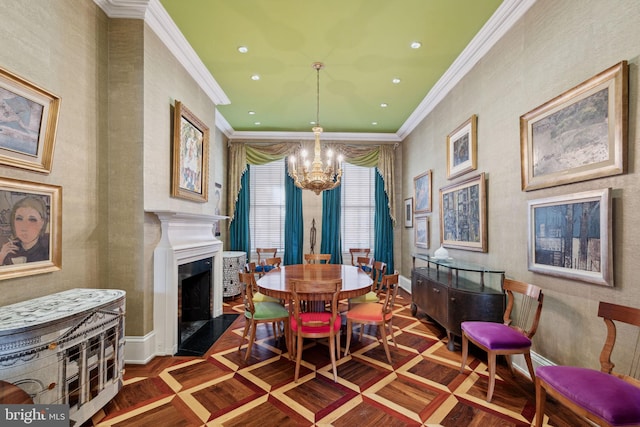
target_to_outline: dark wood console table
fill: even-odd
[[[450,259],[444,260],[435,258],[422,254],[413,254],[413,265],[411,286],[412,296],[411,314],[416,315],[418,308],[430,318],[446,329],[448,340],[447,348],[451,351],[455,350],[454,336],[461,337],[461,322],[471,320],[498,322],[502,323],[505,306],[505,297],[502,287],[504,276],[504,271]],[[427,265],[420,267],[416,267],[416,260],[424,261]]]

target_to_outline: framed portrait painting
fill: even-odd
[[[447,136],[447,179],[451,179],[477,169],[477,115],[472,115],[469,119],[462,124]]]
[[[444,187],[440,189],[440,210],[441,242],[444,247],[463,249],[473,251],[487,252],[486,188],[485,183],[485,173],[481,174],[461,182]]]
[[[577,193],[564,196],[557,196],[528,201],[528,269],[535,272],[607,286],[613,286],[612,232],[611,203],[611,188]]]
[[[0,178],[0,279],[6,279],[61,270],[61,219],[62,191],[61,187],[10,179]]]
[[[0,164],[29,170],[42,173],[49,173],[52,167],[53,157],[60,103],[60,98],[44,89],[0,67],[0,99],[2,106],[2,114],[0,114]]]
[[[413,197],[412,199],[411,197],[404,200],[404,224],[405,228],[412,228],[413,226]]]
[[[179,101],[175,101],[172,161],[171,196],[199,202],[208,202],[208,169],[209,147],[209,128]]]
[[[429,248],[430,234],[430,216],[421,216],[415,218],[415,245],[416,247],[428,249]]]
[[[626,169],[628,113],[628,66],[626,60],[615,65],[520,117],[521,161],[522,189],[526,191],[625,173]]]
[[[432,173],[432,169],[414,177],[414,193],[415,199],[414,214],[428,213],[432,211],[431,193]]]

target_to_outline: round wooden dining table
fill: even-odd
[[[257,280],[257,282],[260,292],[273,297],[288,300],[291,296],[291,280],[325,280],[342,279],[342,289],[340,295],[340,299],[351,298],[366,294],[371,288],[373,281],[369,275],[356,266],[335,264],[297,264],[284,266],[272,270]]]

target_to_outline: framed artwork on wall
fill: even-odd
[[[551,197],[528,201],[528,269],[535,272],[607,286],[613,286],[612,232],[611,203],[611,190],[607,188],[602,190],[589,191],[562,196]]]
[[[0,178],[0,279],[6,279],[55,271],[61,269],[61,223],[62,187],[2,178]]]
[[[222,184],[217,182],[213,184],[215,185],[214,194],[214,199],[215,203],[214,210],[214,214],[218,216],[221,215],[222,188]],[[220,220],[216,220],[215,233],[216,238],[217,237],[221,236],[221,229]]]
[[[451,179],[477,169],[477,115],[472,115],[469,119],[462,124],[447,136],[447,179]]]
[[[208,169],[209,147],[209,128],[179,101],[176,101],[174,110],[172,164],[171,196],[199,202],[208,202]]]
[[[421,216],[415,218],[415,245],[416,247],[428,249],[430,240],[430,216]]]
[[[413,178],[414,180],[414,191],[415,201],[414,214],[428,213],[432,211],[431,196],[432,170],[429,170]]]
[[[413,199],[412,197],[404,199],[404,204],[405,211],[404,220],[404,224],[405,228],[412,228],[413,226]]]
[[[485,173],[481,174],[461,182],[444,187],[440,189],[440,212],[441,242],[444,247],[463,249],[473,251],[487,252],[486,190],[485,185]]]
[[[29,170],[42,173],[51,173],[57,125],[60,106],[60,98],[30,82],[0,67],[0,99],[2,103],[2,114],[0,114],[0,164]]]
[[[520,117],[521,165],[522,189],[526,191],[625,173],[626,169],[628,114],[628,68],[626,60],[615,65]]]

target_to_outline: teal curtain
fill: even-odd
[[[328,254],[332,254],[331,261],[332,264],[342,264],[341,239],[340,221],[341,219],[341,186],[331,190],[327,190],[323,191],[322,231],[320,253]]]
[[[284,247],[283,265],[302,264],[303,254],[304,231],[303,226],[302,190],[294,185],[294,180],[289,176],[288,169],[289,162],[285,161],[285,202],[286,210],[285,214]]]
[[[393,246],[393,221],[390,215],[388,205],[388,197],[384,190],[384,181],[381,175],[376,170],[375,179],[375,203],[374,226],[375,237],[374,250],[376,261],[381,261],[387,264],[387,274],[393,274],[394,270],[394,265],[393,261],[394,257]]]
[[[235,215],[230,225],[230,250],[246,252],[248,256],[251,252],[250,229],[249,225],[250,195],[250,166],[247,164],[247,168],[241,179],[241,188],[238,194],[238,199],[235,208]]]

